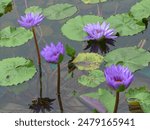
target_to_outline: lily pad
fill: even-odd
[[[0,33],[0,46],[3,47],[14,47],[22,45],[28,41],[28,40],[33,38],[33,35],[31,31],[29,30],[27,30],[21,27],[18,28],[14,27],[9,27],[11,26],[7,27],[1,30]]]
[[[103,106],[104,108],[105,106],[106,111],[104,112],[113,112],[114,107],[115,103],[115,96],[108,91],[109,90],[103,89],[99,89],[98,92],[83,94],[85,95],[81,95],[81,97],[88,97],[97,100],[95,101],[99,101],[100,105],[96,102],[96,104],[91,99],[92,103],[89,104],[93,104],[94,103],[94,105],[93,105],[96,110],[100,112],[103,112],[104,110]],[[85,101],[87,102],[86,99]],[[83,99],[85,98],[81,98]]]
[[[94,4],[104,2],[108,1],[106,0],[82,0],[82,2],[84,2],[86,4]]]
[[[115,29],[119,34],[121,36],[125,36],[134,35],[143,31],[144,29],[145,31],[145,24],[141,21],[133,19],[135,18],[133,17],[128,14],[117,14],[117,15],[109,17],[107,20],[108,23],[110,23],[111,27]]]
[[[78,78],[78,82],[84,86],[88,87],[92,87],[93,88],[99,86],[97,85],[101,85],[99,84],[105,81],[105,78],[103,72],[99,70],[92,70],[94,71],[89,71],[89,75],[82,75],[82,76]]]
[[[42,8],[41,8],[38,6],[32,6],[28,8],[25,10],[25,13],[42,13]]]
[[[132,15],[133,15],[135,19],[140,20],[142,20],[144,18],[148,18],[150,15],[150,0],[141,0],[143,1],[139,2],[132,7],[130,11]]]
[[[12,9],[12,0],[1,0],[0,3],[0,18],[3,14],[7,14],[6,13],[11,11]]]
[[[98,16],[92,15],[87,15],[83,16],[78,16],[67,21],[66,24],[65,23],[61,29],[62,32],[64,36],[65,36],[71,40],[80,41],[84,41],[85,36],[87,36],[87,33],[84,32],[83,29],[84,26],[90,23],[95,23],[99,22],[102,23],[103,19],[103,18]]]
[[[137,101],[140,105],[140,106],[143,111],[143,112],[148,113],[150,112],[150,94],[149,90],[145,87],[141,87],[139,88],[129,89],[127,93],[126,91],[125,97],[126,96],[128,102],[128,99],[137,99]]]
[[[79,70],[94,70],[99,68],[101,63],[103,62],[103,57],[101,55],[94,53],[79,53],[77,57],[73,60],[73,62]]]
[[[32,61],[21,57],[18,57],[14,58],[10,58],[4,59],[0,61],[0,86],[7,86],[16,85],[20,83],[22,83],[29,80],[30,79],[35,75],[36,71],[36,69]]]
[[[110,52],[104,57],[104,61],[105,61],[108,63],[105,65],[110,66],[112,64],[120,64],[124,66],[126,66],[133,72],[137,70],[141,69],[147,66],[150,61],[150,53],[147,51],[141,48],[135,47],[124,47],[126,48],[121,48],[114,50]]]
[[[127,91],[125,95],[127,99],[128,98],[134,98],[142,101],[148,97],[149,95],[150,97],[150,93],[149,93],[147,88],[145,87],[138,87],[140,88],[135,88],[131,89],[131,88]]]
[[[77,12],[77,8],[71,4],[65,3],[63,4],[58,4],[52,5],[47,8],[43,10],[43,12],[45,16],[46,17],[51,20],[60,20],[71,16]]]

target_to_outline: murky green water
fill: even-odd
[[[30,104],[33,98],[39,97],[39,84],[38,77],[36,74],[33,79],[17,86],[11,87],[0,87],[0,112],[32,112],[28,108],[28,104]],[[92,89],[88,89],[79,85],[77,82],[77,77],[82,73],[75,70],[75,77],[66,81],[65,76],[67,76],[66,65],[65,61],[62,65],[61,82],[62,101],[64,105],[65,112],[91,112],[91,109],[78,98],[78,95],[88,92],[95,91]],[[61,41],[65,44],[68,43],[75,47],[78,52],[82,51],[83,47],[83,43],[78,43],[74,41],[69,40],[62,35],[60,30],[62,25],[69,19],[57,21],[51,21],[46,19],[37,30],[39,33],[38,38],[40,45],[41,49],[46,43]],[[42,7],[46,7],[49,5],[59,3],[63,3],[65,2],[73,4],[77,6],[79,10],[73,17],[77,15],[93,14],[97,14],[97,5],[87,5],[83,4],[80,0],[27,0],[28,7],[35,5]],[[0,59],[9,57],[22,56],[28,58],[33,59],[36,65],[36,53],[33,41],[32,39],[31,41],[24,45],[19,47],[11,48],[0,48]],[[44,71],[43,76],[43,97],[57,98],[56,93],[56,70],[52,70],[49,65],[43,59],[43,65],[42,67]],[[113,14],[118,13],[128,12],[132,5],[133,5],[139,0],[126,0],[122,1],[118,0],[110,1],[98,6],[102,8],[102,13],[103,17],[108,17]],[[16,19],[20,17],[19,16],[24,14],[25,6],[24,0],[14,0],[14,8],[12,12],[7,14],[0,18],[0,29],[1,29],[7,26],[19,26]],[[138,44],[142,39],[146,39],[146,43],[144,47],[146,49],[150,48],[149,41],[149,37],[150,31],[146,30],[144,32],[134,36],[128,37],[121,37],[117,39],[115,48],[111,48],[114,49],[120,47],[133,46]],[[133,83],[132,86],[139,86],[144,85],[148,86],[150,82],[150,70],[148,67],[143,70],[139,71],[135,73],[136,77],[136,82]],[[123,100],[120,101],[119,112],[128,112],[128,108],[125,102],[123,98]],[[59,112],[58,102],[59,101],[55,100],[52,112]],[[101,84],[101,87],[106,87],[106,84]],[[73,92],[74,91],[78,92],[74,97]],[[123,93],[120,97],[124,97]]]

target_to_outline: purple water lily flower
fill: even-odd
[[[128,88],[131,83],[132,82],[134,77],[131,71],[126,67],[124,67],[120,65],[111,65],[110,67],[106,67],[106,69],[104,71],[104,76],[105,74],[107,84],[111,87],[116,90],[120,88],[118,87],[124,87],[124,89]]]
[[[38,26],[42,21],[44,18],[45,17],[41,14],[37,13],[28,13],[24,16],[21,16],[21,18],[22,19],[18,20],[18,22],[20,25],[21,26],[29,29],[30,28],[35,27],[33,26]]]
[[[109,51],[109,48],[107,44],[112,45],[114,46],[114,42],[117,37],[115,34],[116,34],[116,31],[115,30],[110,28],[110,24],[108,24],[105,22],[104,21],[101,25],[99,22],[95,24],[86,24],[88,25],[84,26],[83,30],[87,33],[87,36],[83,39],[87,41],[88,41],[88,45],[85,49],[91,48],[91,51],[94,52],[98,52],[98,49],[100,49],[102,53],[105,53]]]
[[[104,22],[100,25],[99,21],[97,24],[87,24],[83,29],[86,33],[87,31],[88,36],[84,38],[86,39],[84,40],[98,40],[102,38],[103,37],[105,37],[107,39],[115,39],[118,37],[116,36],[115,35],[115,31],[114,29],[110,29],[110,24],[108,24],[105,22]]]
[[[53,63],[57,64],[59,59],[60,54],[63,55],[64,55],[65,49],[64,50],[64,45],[60,42],[59,41],[57,45],[54,45],[54,43],[49,44],[51,45],[46,45],[45,49],[44,47],[43,50],[42,49],[41,54],[47,62],[52,63]]]

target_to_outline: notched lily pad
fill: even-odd
[[[44,16],[51,20],[60,20],[71,16],[77,12],[77,8],[71,4],[65,3],[61,4],[52,5],[47,8],[43,10]]]
[[[135,18],[133,17],[128,14],[117,14],[117,15],[109,17],[107,20],[108,23],[110,23],[111,27],[115,29],[119,34],[121,36],[125,36],[134,35],[141,32],[145,30],[145,24],[141,21],[133,19]]]
[[[108,63],[105,65],[110,66],[112,64],[120,64],[126,66],[132,71],[134,72],[135,71],[143,68],[147,66],[148,66],[148,65],[150,61],[150,53],[147,51],[141,48],[135,47],[127,47],[123,48],[119,48],[110,52],[104,57],[104,61],[105,61]]]
[[[20,83],[22,83],[29,80],[35,75],[36,71],[36,69],[32,61],[21,57],[16,57],[14,58],[10,58],[4,59],[0,61],[0,86],[9,86],[16,85]]]
[[[142,20],[144,18],[148,18],[150,15],[150,0],[141,0],[143,1],[139,2],[132,7],[130,11],[132,15],[133,15],[135,19],[140,20]]]
[[[99,68],[101,63],[103,62],[103,57],[101,55],[94,53],[79,53],[77,57],[73,60],[73,62],[79,70],[94,70]]]
[[[7,27],[1,30],[0,33],[0,46],[3,47],[14,47],[22,45],[28,41],[29,40],[33,38],[33,35],[31,31],[29,30],[27,30],[21,27],[18,28],[14,27],[9,27],[11,26]]]
[[[99,22],[102,23],[103,19],[103,18],[98,16],[92,15],[87,15],[83,16],[76,16],[76,17],[71,19],[66,22],[61,29],[61,30],[63,34],[63,35],[72,40],[79,41],[84,41],[85,36],[87,36],[87,33],[84,32],[83,29],[84,26],[90,23],[95,23]]]
[[[82,76],[78,78],[78,82],[84,86],[89,87],[93,87],[91,88],[96,87],[101,83],[105,81],[105,78],[103,72],[99,70],[92,70],[94,71],[89,71],[89,75],[82,75]]]
[[[136,88],[130,89],[128,90],[125,95],[127,99],[129,105],[129,109],[130,108],[135,108],[134,111],[132,110],[134,109],[131,109],[131,112],[135,112],[140,111],[138,110],[142,110],[139,112],[143,112],[148,113],[150,112],[150,91],[145,87],[138,87],[140,88]],[[133,101],[129,100],[131,99],[135,99]]]

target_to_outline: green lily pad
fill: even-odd
[[[86,4],[94,4],[102,2],[106,2],[108,0],[82,0],[82,2],[84,2]]]
[[[128,102],[128,99],[137,99],[137,103],[138,102],[140,106],[143,111],[143,112],[148,113],[150,112],[150,94],[149,90],[145,87],[139,87],[141,88],[137,88],[129,89],[127,93],[126,91],[125,97],[126,96]]]
[[[46,17],[51,20],[60,20],[71,16],[77,12],[77,8],[71,4],[65,3],[64,4],[60,4],[52,5],[47,8],[43,10],[43,12],[45,16]]]
[[[103,57],[101,55],[94,53],[79,53],[77,57],[73,60],[73,62],[78,69],[81,70],[94,70],[99,68],[101,63],[103,62]]]
[[[80,41],[84,41],[85,36],[87,36],[87,33],[84,32],[83,29],[84,26],[90,23],[95,23],[99,22],[102,23],[103,19],[103,18],[98,16],[92,15],[87,15],[83,16],[78,16],[67,21],[66,24],[65,23],[61,29],[62,32],[64,36],[65,36],[71,40]]]
[[[27,30],[21,27],[18,28],[14,27],[9,27],[11,26],[7,27],[1,30],[0,33],[0,46],[3,47],[14,47],[22,45],[28,41],[28,40],[33,38],[33,35],[31,31],[29,30]]]
[[[38,6],[32,6],[28,8],[25,10],[25,13],[42,13],[42,8],[41,8]]]
[[[11,11],[12,9],[12,0],[1,0],[0,3],[0,18],[3,14],[7,14],[6,13]]]
[[[94,71],[89,71],[89,75],[82,75],[82,76],[78,78],[78,82],[84,86],[88,87],[92,87],[93,88],[99,86],[97,85],[101,85],[99,84],[105,81],[105,78],[103,72],[99,70],[92,70]]]
[[[128,93],[127,91],[125,95],[126,97],[127,98],[134,98],[142,101],[146,99],[150,94],[148,91],[149,90],[145,87],[140,87],[138,88],[132,88],[134,89],[130,88],[128,91]]]
[[[124,66],[126,66],[133,72],[137,70],[141,69],[147,66],[150,61],[150,53],[147,51],[141,48],[133,47],[124,47],[126,48],[121,48],[114,50],[110,52],[104,57],[104,61],[105,61],[108,63],[105,65],[110,66],[112,64],[120,64]]]
[[[140,20],[142,20],[144,18],[148,18],[150,15],[150,0],[141,0],[143,1],[139,2],[132,7],[130,11],[132,15],[133,15],[135,19]]]
[[[97,104],[93,104],[93,105],[97,111],[98,110],[103,110],[102,105],[105,107],[107,112],[113,112],[115,103],[115,96],[108,91],[109,90],[103,89],[100,88],[97,92],[92,93],[88,93],[81,96],[82,97],[87,97],[92,98],[100,102],[100,104],[103,104],[98,106]],[[98,111],[100,112],[102,111]]]
[[[121,36],[125,36],[134,35],[143,31],[144,29],[145,31],[145,24],[141,21],[135,20],[134,17],[133,17],[128,14],[117,14],[117,15],[109,17],[107,20],[108,23],[110,23],[111,27],[115,29],[119,34]]]
[[[21,57],[18,57],[14,58],[10,58],[4,59],[0,61],[0,86],[7,86],[16,85],[20,83],[22,83],[29,80],[30,79],[35,75],[36,71],[36,69],[32,61]]]

